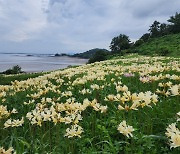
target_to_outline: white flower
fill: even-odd
[[[4,124],[4,128],[13,127],[17,127],[22,126],[23,122],[24,124],[24,119],[23,116],[21,120],[17,119],[17,120],[8,119]]]
[[[180,121],[180,112],[178,112],[177,115],[178,116],[177,121]]]
[[[175,85],[170,88],[172,95],[174,95],[175,96],[180,94],[179,90],[180,92],[180,89],[178,85]]]
[[[101,113],[105,113],[107,110],[107,105],[105,106],[100,106]]]
[[[14,151],[13,147],[11,147],[7,150],[6,150],[2,147],[0,147],[0,154],[13,154],[13,150]],[[15,151],[14,153],[15,154]]]
[[[166,130],[167,132],[164,134],[168,135],[166,136],[170,138],[170,144],[171,148],[174,147],[172,148],[180,147],[180,130],[176,127],[176,123],[173,123],[167,127]]]
[[[131,126],[127,125],[125,120],[123,121],[119,124],[119,125],[117,130],[122,134],[128,137],[129,139],[129,137],[133,137],[132,133],[134,130],[135,129]]]
[[[82,127],[78,125],[74,124],[76,125],[72,125],[71,128],[67,128],[66,130],[66,134],[63,136],[67,137],[66,136],[69,138],[75,137],[76,136],[81,138],[81,136],[80,136],[83,131]]]

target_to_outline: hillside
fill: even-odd
[[[156,38],[152,38],[138,47],[134,48],[136,49],[138,53],[143,54],[150,55],[154,54],[158,54],[160,55],[163,50],[168,50],[168,51],[167,55],[169,56],[173,56],[177,57],[178,56],[179,58],[180,54],[180,34],[170,34],[172,35],[168,35]]]
[[[11,154],[13,150],[18,154],[25,153],[69,153],[73,154],[80,153],[114,153],[131,153],[142,154],[146,153],[161,154],[176,154],[180,153],[180,140],[179,136],[180,132],[180,107],[179,98],[180,94],[179,75],[179,58],[167,57],[156,57],[140,56],[133,54],[115,59],[84,65],[77,67],[54,71],[43,74],[28,75],[24,76],[23,74],[11,76],[1,76],[6,83],[0,81],[0,128],[1,132],[0,139],[0,153],[4,154],[7,153]]]
[[[92,57],[93,57],[93,56],[96,52],[100,50],[103,51],[108,52],[108,50],[104,49],[94,48],[96,49],[92,49],[82,53],[75,54],[71,57],[78,57],[88,59]]]

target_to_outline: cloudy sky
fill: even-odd
[[[94,48],[104,48],[109,49],[109,45],[113,37],[122,33],[128,35],[131,40],[137,40],[142,34],[146,33],[153,21],[157,20],[161,22],[166,22],[166,20],[176,12],[180,12],[180,0],[0,0],[0,52],[16,52],[39,53],[59,53],[82,52]]]

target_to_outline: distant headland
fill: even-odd
[[[74,57],[86,59],[89,59],[93,57],[97,51],[100,51],[109,52],[109,51],[105,49],[95,48],[93,49],[92,49],[82,53],[77,53],[72,55],[64,53],[58,54],[60,53],[57,53],[53,56],[59,57],[63,56]]]

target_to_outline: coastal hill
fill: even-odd
[[[149,39],[148,41],[143,43],[139,46],[135,48],[135,51],[140,54],[151,55],[155,54],[159,55],[163,55],[164,54],[168,56],[180,56],[180,33],[176,34],[174,34],[166,35],[161,37],[153,38]]]
[[[180,117],[179,88],[179,58],[140,56],[136,54],[131,55],[92,64],[68,68],[45,73],[33,74],[21,74],[8,76],[0,75],[0,93],[1,123],[0,127],[1,131],[0,142],[5,147],[11,146],[19,153],[102,153],[136,153],[140,154],[147,153],[160,154],[167,153],[176,154],[180,153],[179,144],[180,139],[178,138],[179,132]],[[178,135],[171,133],[176,131]],[[178,140],[172,140],[173,137]]]
[[[108,50],[104,49],[95,48],[93,49],[92,49],[82,53],[78,53],[71,56],[74,57],[78,57],[82,58],[89,59],[94,56],[97,51],[99,51],[110,52]]]
[[[60,54],[56,53],[55,56],[63,56],[76,57],[85,59],[89,59],[93,57],[97,51],[108,52],[109,52],[109,51],[105,49],[95,48],[90,50],[89,50],[82,53],[77,53],[72,55],[64,53]]]

